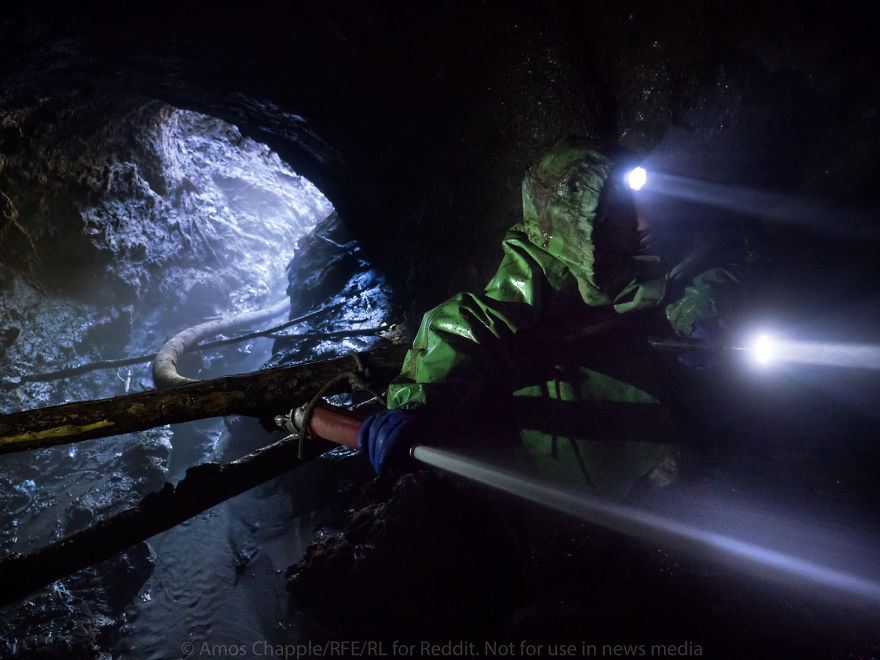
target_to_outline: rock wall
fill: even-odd
[[[570,133],[608,136],[653,161],[656,167],[703,179],[803,193],[839,204],[866,203],[875,174],[877,89],[870,74],[875,61],[870,19],[847,6],[833,12],[789,2],[766,6],[745,0],[715,8],[687,0],[666,6],[637,2],[595,3],[563,1],[420,5],[409,3],[264,3],[246,10],[222,8],[179,10],[174,4],[57,10],[21,9],[6,19],[7,88],[19,99],[45,98],[49,107],[64,107],[75,93],[94,107],[97,118],[106,99],[123,108],[139,96],[158,98],[233,122],[246,134],[267,143],[326,194],[404,299],[419,310],[460,288],[482,286],[498,261],[497,240],[519,215],[519,182],[526,166],[556,140]],[[424,269],[426,254],[437,267]]]

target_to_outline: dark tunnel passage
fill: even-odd
[[[637,2],[304,2],[230,6],[196,2],[56,7],[47,2],[15,6],[0,19],[0,413],[152,389],[149,362],[39,383],[20,378],[70,365],[155,352],[171,335],[202,322],[290,299],[290,310],[264,327],[326,309],[285,331],[185,357],[180,372],[200,379],[340,356],[390,342],[411,343],[423,313],[458,291],[481,291],[498,267],[505,230],[522,219],[522,174],[551,146],[568,135],[590,136],[647,168],[650,183],[635,199],[665,260],[709,260],[744,241],[754,274],[738,339],[763,331],[793,342],[866,346],[871,358],[845,367],[793,362],[762,368],[736,361],[719,387],[704,386],[703,372],[683,377],[707,404],[692,417],[703,434],[676,494],[645,504],[655,514],[789,550],[878,581],[878,371],[868,368],[878,342],[880,105],[874,16],[848,5],[737,2],[723,7],[685,0],[663,6]],[[480,656],[573,644],[580,656],[612,654],[615,644],[630,644],[643,655],[802,655],[872,657],[878,649],[876,606],[765,580],[706,554],[694,556],[659,537],[633,538],[428,469],[375,479],[363,457],[338,449],[0,611],[0,655],[11,657],[200,657],[214,650],[254,657],[279,648],[317,656],[329,641],[391,640],[462,642],[446,652]],[[249,418],[228,416],[0,457],[0,551],[30,552],[122,510],[199,463],[235,459],[284,435]]]

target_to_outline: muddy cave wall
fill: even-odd
[[[524,167],[556,140],[569,133],[607,136],[667,169],[712,180],[808,193],[834,202],[865,199],[876,171],[877,102],[871,22],[846,8],[740,2],[727,5],[564,2],[532,3],[302,3],[259,3],[247,9],[199,4],[108,7],[87,4],[77,10],[34,5],[4,19],[3,205],[4,219],[4,264],[15,269],[32,269],[31,244],[46,235],[47,218],[76,236],[77,214],[65,211],[63,198],[83,195],[87,175],[67,176],[58,156],[38,147],[41,141],[86,134],[120,113],[137,110],[153,99],[223,118],[270,146],[327,194],[364,246],[397,285],[407,311],[422,309],[458,288],[482,286],[497,261],[497,240],[519,215],[519,184]],[[93,169],[105,156],[96,154]]]

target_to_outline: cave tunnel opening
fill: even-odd
[[[113,396],[153,388],[149,361],[57,379],[27,381],[27,375],[90,362],[154,353],[170,335],[207,319],[228,317],[292,300],[294,309],[307,309],[326,302],[336,313],[289,329],[298,334],[317,326],[332,331],[380,325],[387,314],[387,286],[362,258],[327,198],[272,150],[221,119],[154,101],[108,119],[102,130],[72,138],[84,155],[87,194],[76,197],[76,188],[62,175],[44,207],[59,210],[34,246],[40,259],[32,271],[13,274],[0,294],[3,310],[3,360],[11,374],[0,392],[0,412]],[[114,634],[137,616],[142,623],[128,629],[129,644],[162,655],[174,651],[161,645],[169,627],[178,626],[181,639],[193,625],[218,625],[236,609],[255,613],[241,625],[257,627],[279,616],[249,602],[258,586],[232,592],[239,576],[226,565],[230,550],[247,565],[261,530],[244,526],[247,507],[222,505],[192,521],[199,531],[183,527],[152,539],[155,556],[142,544],[116,559],[48,587],[5,615],[4,637],[32,641],[45,635],[88,646],[93,634]],[[265,430],[234,420],[211,419],[6,456],[0,489],[2,555],[33,551],[123,510],[167,481],[176,482],[191,465],[214,459],[228,460],[233,425],[250,449],[271,442]],[[180,362],[181,372],[199,379],[257,370],[266,364],[365,347],[358,337],[317,338],[303,343],[282,333],[201,352]],[[284,493],[259,505],[277,523],[262,535],[261,547],[286,547],[283,561],[292,562],[304,547],[312,523],[293,524]],[[203,593],[202,605],[192,608],[179,602],[181,592]],[[217,338],[241,334],[234,325]],[[288,319],[289,301],[275,322]],[[300,252],[307,258],[299,266],[291,260]],[[303,289],[297,277],[316,279]]]
[[[243,136],[236,127],[218,119],[154,102],[110,120],[105,130],[76,138],[89,161],[77,174],[86,180],[87,194],[76,199],[69,180],[58,181],[61,193],[34,193],[48,209],[45,232],[34,251],[32,277],[13,277],[4,300],[5,360],[22,373],[48,371],[63,364],[144,353],[156,349],[169,334],[210,317],[261,308],[285,298],[286,270],[299,240],[334,210],[331,204],[309,181],[299,176],[265,145]],[[82,398],[92,380],[84,378],[77,389],[62,382],[44,384],[24,383],[0,400],[4,410],[61,403]],[[150,387],[148,369],[135,369],[128,384]],[[59,160],[65,156],[63,142],[52,156]],[[115,393],[104,381],[105,394]],[[66,203],[65,213],[52,213]]]

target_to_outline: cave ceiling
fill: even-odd
[[[28,252],[24,243],[41,236],[27,209],[38,204],[20,178],[21,152],[33,144],[32,161],[45,156],[38,145],[66,139],[70,151],[77,135],[94,132],[110,118],[157,100],[233,122],[245,134],[269,145],[327,195],[378,265],[421,306],[464,286],[481,286],[495,267],[497,240],[519,214],[519,183],[525,166],[552,143],[567,134],[604,135],[676,172],[706,179],[809,195],[838,204],[867,204],[877,165],[878,91],[873,22],[854,10],[788,3],[737,2],[714,7],[703,3],[467,2],[374,2],[149,3],[26,4],[2,18],[2,170],[0,178],[4,215],[28,233],[5,227],[7,265]],[[52,171],[29,177],[36,187],[52,187]],[[427,255],[443,269],[423,267]],[[81,193],[67,182],[66,196]]]

